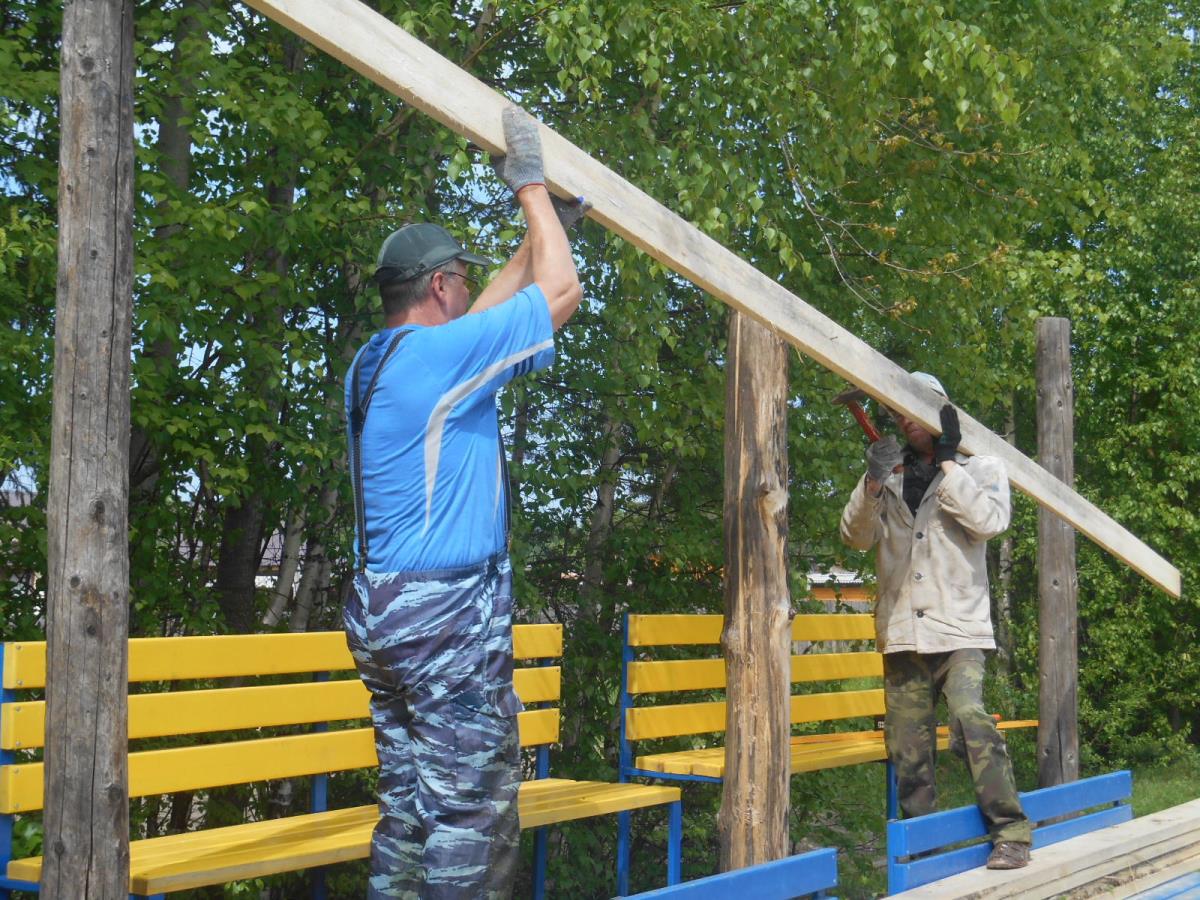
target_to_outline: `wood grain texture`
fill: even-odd
[[[741,313],[770,328],[807,356],[934,432],[939,429],[941,397],[877,351],[553,131],[541,125],[547,185],[561,197],[584,195],[593,203],[592,218]],[[294,31],[377,84],[490,152],[503,150],[501,111],[510,101],[357,0],[247,0],[249,5]],[[960,413],[964,452],[997,456],[1006,463],[1013,484],[1170,594],[1180,596],[1180,572],[1115,521],[965,413]]]
[[[724,490],[724,627],[721,640],[726,666],[726,746],[725,775],[718,821],[722,872],[747,867],[788,856],[789,773],[788,768],[791,610],[787,558],[788,457],[787,452],[788,347],[774,332],[739,312],[730,315],[727,347]]]
[[[1038,517],[1039,657],[1039,714],[1038,753],[1039,787],[1048,787],[1073,781],[1079,778],[1077,609],[1078,591],[1074,528],[1045,507]],[[1068,486],[1074,485],[1073,395],[1069,319],[1045,317],[1037,321],[1036,361],[1038,452],[1042,466]]]
[[[47,620],[49,682],[47,688],[48,739],[44,757],[48,776],[44,823],[47,860],[40,885],[44,896],[123,900],[127,895],[129,849],[125,695],[129,589],[128,532],[129,400],[133,263],[133,32],[131,0],[71,0],[64,8],[61,66],[61,119],[58,264],[52,423],[47,515],[48,547]]]

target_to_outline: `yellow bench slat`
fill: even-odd
[[[313,632],[309,633],[169,637],[129,639],[129,682],[185,680],[354,669],[343,632]],[[46,676],[46,643],[39,642],[5,644],[4,687],[11,689],[44,688]]]
[[[561,695],[561,666],[536,666],[515,669],[513,683],[518,696],[524,704],[547,702],[559,700]]]
[[[885,711],[883,688],[866,690],[842,691],[812,694],[793,695],[791,699],[791,724],[798,724],[819,721],[875,716],[883,716]]]
[[[356,677],[352,680],[133,695],[128,698],[129,739],[220,731],[365,718],[369,717],[368,693]],[[44,746],[45,701],[7,703],[0,710],[0,732],[2,749],[26,749]]]
[[[628,641],[631,646],[654,646],[719,645],[724,616],[717,614],[653,614],[649,615],[630,615],[628,619]],[[874,617],[869,614],[836,614],[803,614],[795,616],[792,623],[792,641],[857,640],[875,640]]]
[[[797,642],[806,641],[854,640],[865,640],[874,641],[875,635],[874,615],[868,614],[807,614],[795,616],[792,623],[792,640]]]
[[[882,677],[883,671],[883,663],[882,654],[874,651],[793,655],[791,665],[791,678],[794,683],[859,678]]]
[[[336,731],[131,753],[128,758],[130,797],[145,796],[377,766],[372,728],[360,728]],[[42,808],[44,785],[43,764],[39,762],[0,766],[0,813],[26,812]],[[518,717],[521,746],[534,746],[559,740],[559,709],[522,711]]]
[[[357,678],[349,680],[133,695],[129,697],[128,715],[130,739],[358,719],[369,717],[368,693]],[[16,702],[0,705],[0,749],[29,749],[44,746],[45,701]],[[514,670],[514,687],[525,704],[559,699],[562,672],[560,667],[531,667]]]
[[[134,638],[129,641],[129,682],[183,680],[344,670],[355,668],[342,631],[323,632],[154,638]],[[39,641],[4,644],[3,687],[10,689],[32,689],[44,687],[46,675],[46,643]],[[558,624],[514,625],[514,658],[519,659],[555,658],[562,655],[562,626]]]
[[[681,796],[680,788],[651,785],[561,781],[556,779],[543,779],[522,783],[519,807],[521,828],[530,828],[596,816],[645,808],[677,801]]]
[[[655,614],[651,615],[629,615],[628,620],[628,641],[631,646],[645,646],[719,644],[723,621],[723,615],[681,614]]]
[[[555,658],[563,656],[563,626],[559,624],[518,624],[513,626],[514,658],[520,660]]]
[[[722,689],[727,684],[724,659],[704,659],[700,660],[676,660],[633,662],[629,664],[627,689],[630,694],[640,694]],[[791,679],[793,683],[882,676],[882,655],[872,651],[846,653],[821,653],[791,656]]]
[[[723,732],[726,724],[726,705],[724,701],[664,705],[629,709],[626,715],[626,734],[629,741]],[[814,694],[792,695],[791,700],[791,724],[866,716],[884,715],[883,689],[859,691],[842,691]]]

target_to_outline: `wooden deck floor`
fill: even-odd
[[[1089,897],[1154,899],[1153,890],[1200,870],[1200,799],[1035,851],[1028,868],[1010,871],[974,870],[896,895],[911,900],[950,900],[956,898],[999,900],[1003,898],[1033,900],[1064,897],[1078,900]],[[1166,894],[1181,899],[1188,894]]]

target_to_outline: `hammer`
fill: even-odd
[[[867,398],[865,391],[857,388],[851,388],[840,393],[833,399],[832,403],[846,406],[863,430],[870,443],[874,443],[880,439],[880,434],[866,414],[861,405],[861,401]]]

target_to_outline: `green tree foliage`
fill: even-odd
[[[1189,587],[1197,573],[1197,258],[1196,3],[1143,0],[1022,2],[583,0],[503,3],[379,0],[371,4],[903,365],[937,372],[961,406],[999,431],[1012,418],[1022,450],[1033,451],[1032,333],[1037,315],[1067,315],[1074,321],[1078,487],[1181,567]],[[365,279],[380,239],[404,220],[437,219],[496,258],[512,252],[521,231],[512,206],[478,154],[446,130],[240,5],[210,0],[137,3],[138,208],[131,529],[135,634],[182,634],[267,627],[334,628],[349,579],[352,514],[345,475],[341,385],[353,349],[381,322]],[[519,500],[515,524],[521,619],[561,621],[567,628],[563,746],[554,767],[579,777],[612,775],[621,616],[626,612],[720,609],[725,308],[619,239],[587,223],[575,244],[589,299],[559,340],[556,367],[507,391],[502,399]],[[28,486],[32,504],[0,508],[0,611],[6,637],[37,637],[41,613],[55,261],[58,6],[15,0],[0,5],[0,312],[0,478]],[[1198,741],[1195,595],[1174,604],[1086,542],[1080,549],[1082,730],[1095,760],[1143,760]],[[869,569],[836,541],[837,514],[861,468],[862,436],[830,398],[843,384],[799,356],[793,364],[791,547],[800,605],[806,571],[838,563]],[[1036,710],[1036,593],[1033,509],[1021,504],[1014,530],[1012,704]],[[554,840],[554,878],[561,895],[589,896],[608,882],[614,845],[606,822],[563,829]],[[253,582],[269,535],[293,533],[300,587],[275,596]],[[699,790],[689,812],[689,869],[712,867],[714,794]],[[643,846],[664,840],[650,816],[635,820]],[[797,794],[800,823],[820,797]],[[642,883],[661,877],[643,852]]]

